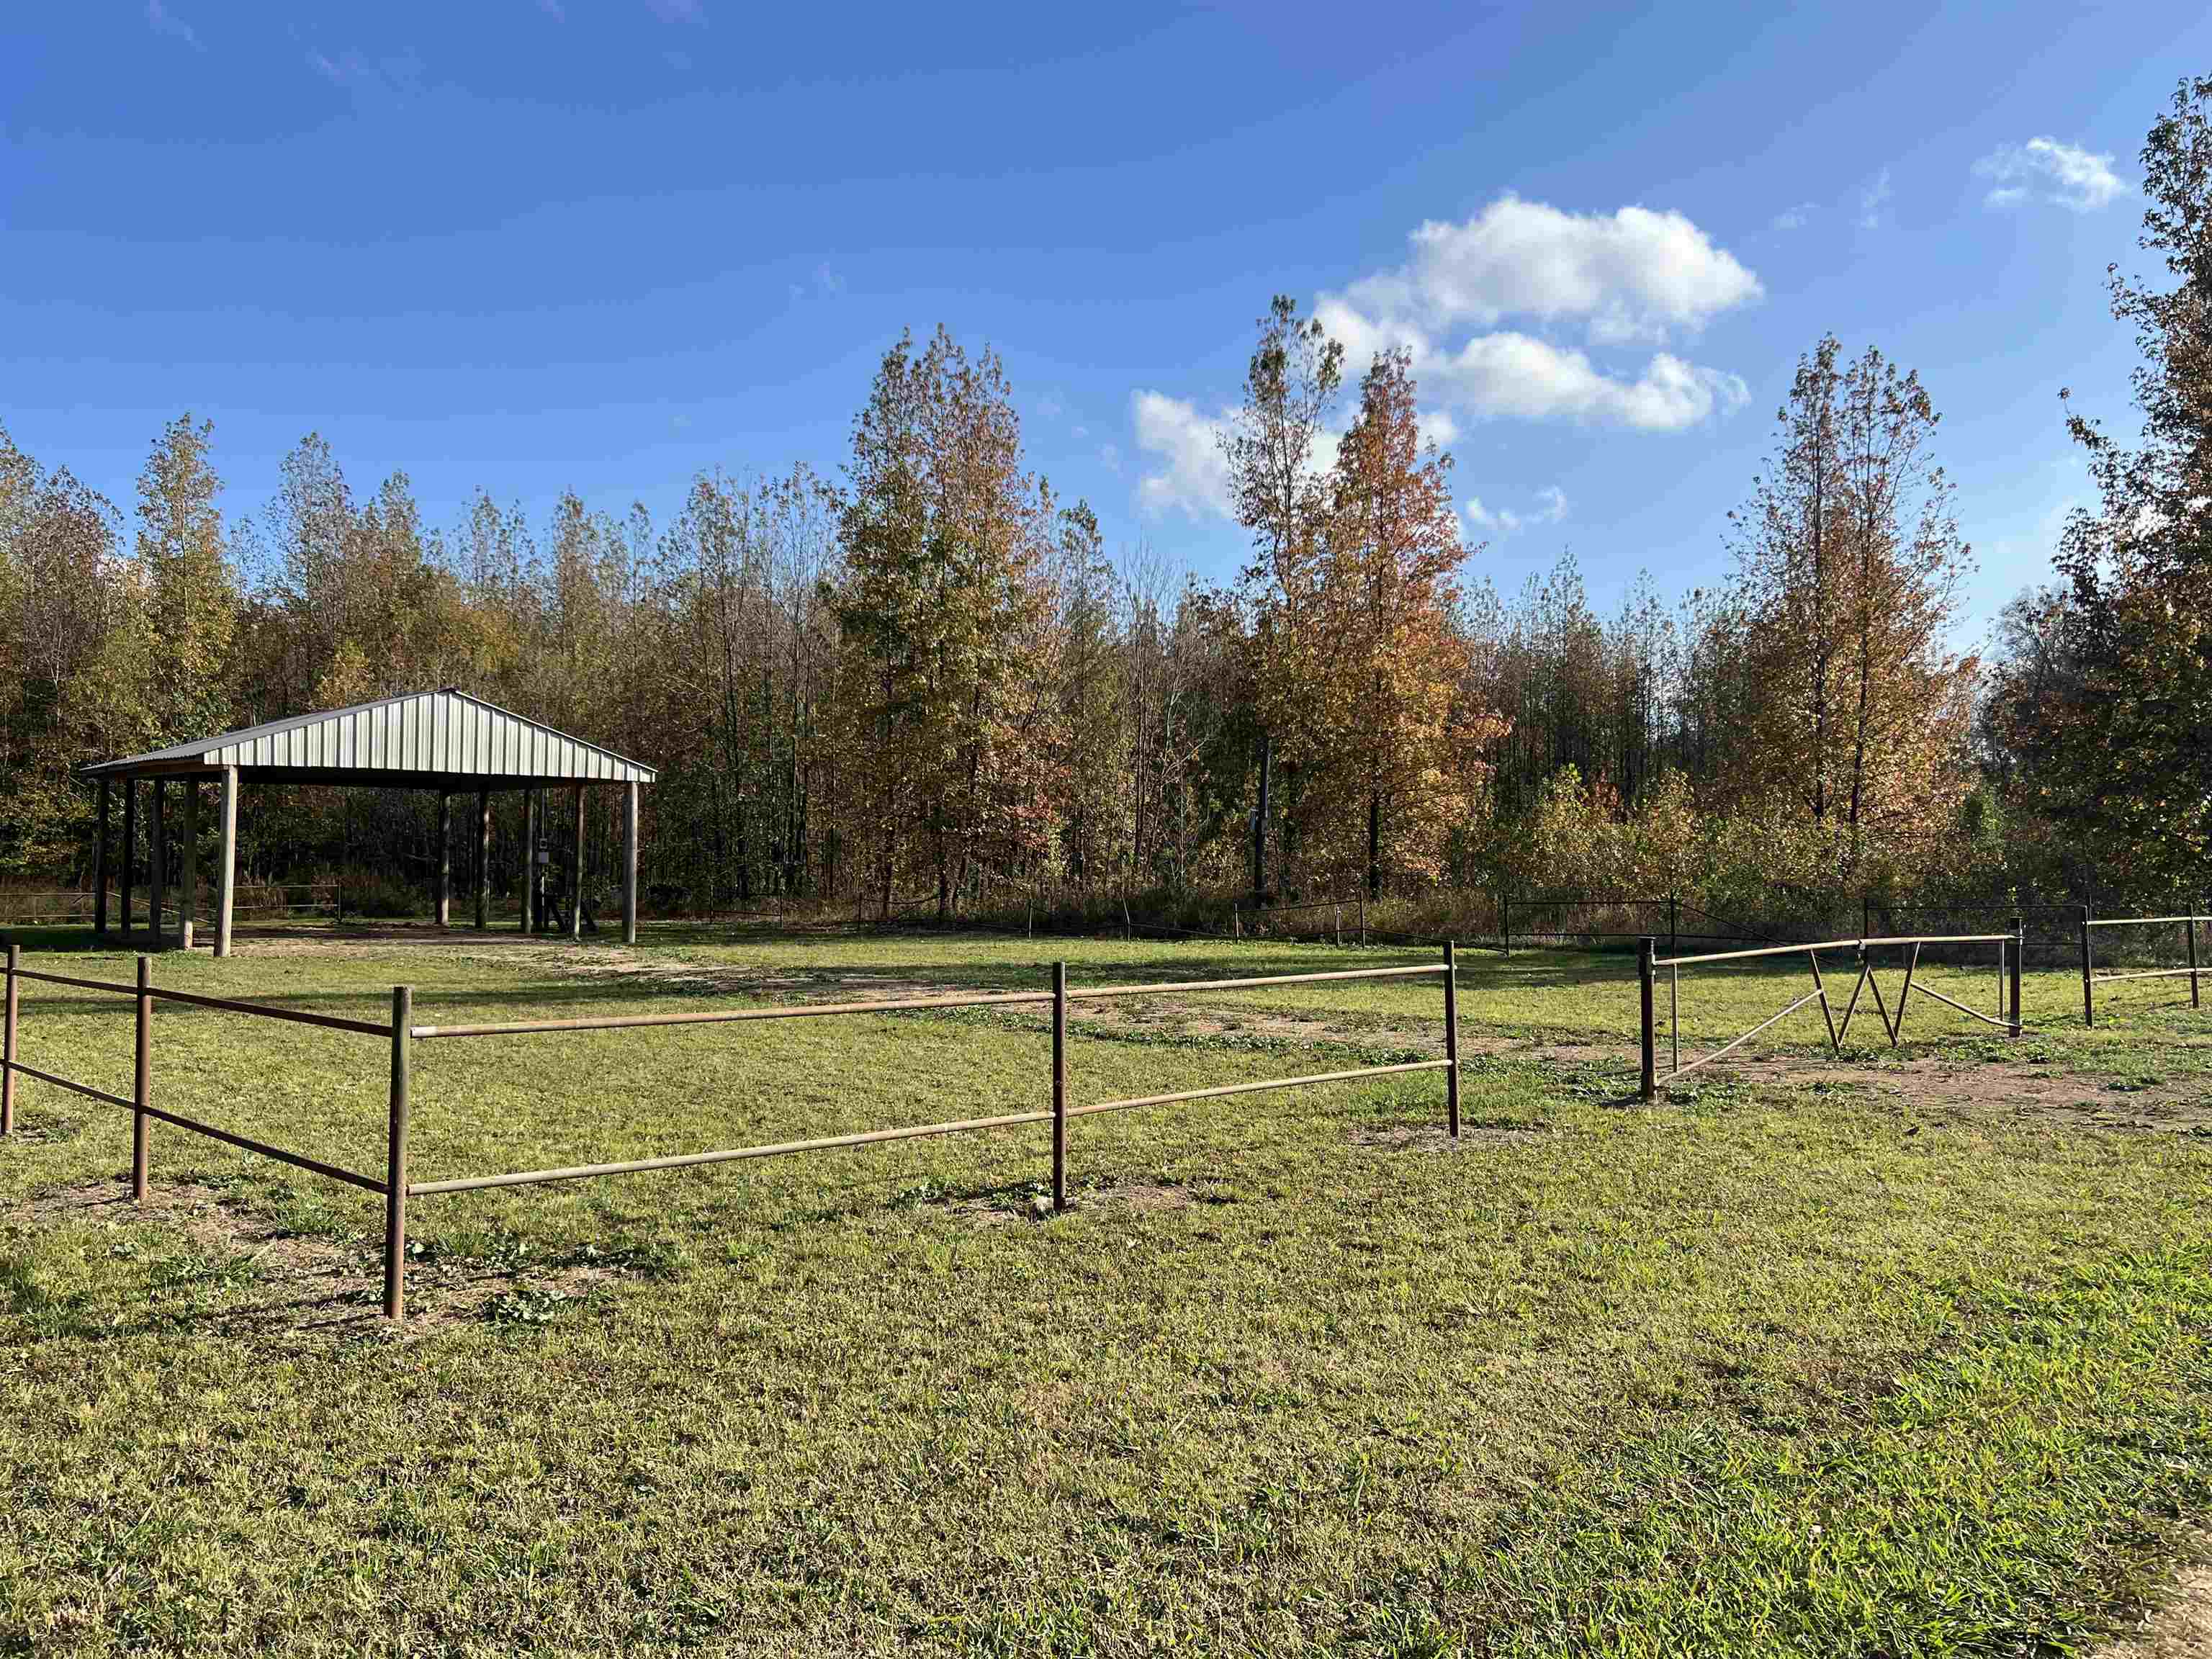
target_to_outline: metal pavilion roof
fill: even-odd
[[[118,777],[207,773],[236,766],[242,777],[272,782],[353,783],[449,787],[538,783],[653,783],[654,769],[448,687],[272,721],[82,769],[83,775]]]

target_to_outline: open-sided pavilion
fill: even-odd
[[[231,953],[240,788],[252,783],[434,790],[440,801],[437,922],[449,924],[453,861],[452,797],[474,793],[477,829],[476,927],[489,927],[492,794],[564,786],[574,792],[576,844],[569,865],[569,931],[580,931],[583,908],[584,791],[590,787],[623,790],[623,930],[625,943],[635,943],[640,790],[657,775],[652,769],[449,687],[277,720],[82,769],[99,786],[99,830],[95,859],[95,931],[106,934],[109,826],[114,785],[123,787],[125,931],[129,928],[128,877],[140,783],[146,784],[153,854],[149,871],[151,932],[158,938],[167,876],[161,827],[167,786],[180,786],[182,821],[178,943],[190,947],[198,886],[197,857],[200,784],[216,784],[221,847],[217,856],[215,955]],[[523,926],[528,928],[532,907],[525,902]]]

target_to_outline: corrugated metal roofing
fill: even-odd
[[[436,778],[522,780],[579,782],[653,782],[655,770],[449,687],[274,721],[82,769],[89,775],[233,766],[262,774],[351,772],[419,775]]]

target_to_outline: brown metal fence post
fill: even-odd
[[[150,957],[142,954],[137,957],[137,985],[134,1079],[134,1108],[132,1166],[132,1194],[134,1201],[143,1202],[148,1196],[149,1156],[150,1121],[146,1113],[150,1099],[152,998],[150,993]]]
[[[1668,900],[1668,915],[1670,957],[1680,954],[1679,949],[1679,896],[1670,892]]]
[[[1649,1102],[1656,1097],[1656,1036],[1654,1015],[1656,939],[1647,936],[1639,940],[1639,963],[1641,1018],[1641,1055],[1640,1097]]]
[[[17,974],[20,967],[20,945],[11,939],[5,949],[4,1037],[0,1039],[0,1137],[12,1133],[14,1121],[15,1076],[13,1066],[16,1057],[19,1012]]]
[[[1057,1212],[1066,1208],[1066,1178],[1067,1121],[1067,1073],[1066,1047],[1067,1009],[1066,963],[1063,960],[1054,963],[1053,973],[1053,1208]]]
[[[402,1320],[404,1313],[405,1233],[410,1073],[411,986],[397,986],[392,993],[386,1206],[386,1251],[383,1313],[387,1319]]]
[[[1454,941],[1447,939],[1444,944],[1444,1024],[1449,1133],[1455,1141],[1460,1134],[1460,1078],[1456,1014],[1455,950]]]
[[[2014,920],[2014,935],[2009,981],[2009,1036],[2016,1040],[2021,1033],[2021,999],[2022,963],[2025,948],[2024,919],[2015,915]]]
[[[2193,913],[2185,924],[2191,1007],[2201,1007],[2200,1000],[2197,929],[2197,915],[2204,911],[2204,902],[2200,896],[2193,908]]]
[[[1502,951],[1504,955],[1510,957],[1510,898],[1505,890],[1500,887],[1498,898]]]
[[[2093,963],[2090,933],[2090,909],[2087,902],[2079,906],[2080,923],[2080,963],[2085,1028],[2094,1027],[2093,982]]]

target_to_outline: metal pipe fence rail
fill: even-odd
[[[10,941],[5,953],[4,1024],[0,1025],[0,1138],[14,1134],[15,1114],[15,1079],[18,1074],[132,1114],[131,1191],[134,1201],[145,1202],[150,1188],[151,1124],[157,1121],[328,1178],[374,1192],[385,1192],[386,1182],[157,1106],[153,1100],[154,1012],[163,1002],[385,1038],[398,1042],[397,1028],[346,1018],[158,988],[152,983],[152,957],[138,956],[135,985],[25,969],[21,964],[20,945]],[[132,1093],[126,1097],[20,1060],[23,1023],[19,988],[25,981],[132,999],[136,1019]]]
[[[1871,987],[1878,1015],[1892,1047],[1898,1045],[1910,995],[1913,991],[2017,1038],[2022,1032],[2020,996],[2025,930],[2017,918],[2009,933],[1888,936],[1833,939],[1665,957],[1656,955],[1656,939],[1644,937],[1639,945],[1640,1043],[1639,1096],[1645,1100],[1655,1098],[1659,1081],[1656,994],[1657,969],[1668,973],[1669,1079],[1721,1059],[1782,1019],[1815,1001],[1821,1006],[1832,1052],[1839,1054],[1863,994]],[[1679,970],[1689,965],[1800,956],[1806,957],[1814,988],[1725,1043],[1685,1063],[1680,1057]],[[1996,1016],[1984,1014],[1915,980],[1923,947],[1980,945],[1996,944]],[[1852,951],[1858,966],[1857,978],[1838,1022],[1820,970],[1820,952]],[[1869,948],[1910,948],[1894,1014],[1887,1006],[1868,953]]]
[[[2086,902],[2079,907],[2079,957],[2085,1028],[2094,1027],[2094,987],[2133,981],[2185,977],[2189,980],[2190,1006],[2201,1007],[2199,956],[2197,930],[2200,925],[2212,924],[2212,915],[2205,914],[2205,902],[2200,898],[2192,913],[2155,916],[2094,918]],[[2092,939],[2093,930],[2106,928],[2167,927],[2180,925],[2186,944],[2187,966],[2116,972],[2095,972]]]
[[[684,1168],[1049,1123],[1052,1127],[1052,1206],[1066,1208],[1067,1124],[1075,1118],[1276,1090],[1433,1071],[1446,1073],[1447,1130],[1455,1141],[1461,1132],[1455,947],[1448,940],[1438,963],[1235,978],[1069,987],[1065,961],[1054,964],[1050,988],[675,1013],[452,1024],[416,1024],[410,986],[394,987],[390,1024],[161,989],[150,985],[150,958],[139,957],[136,987],[23,969],[12,942],[6,954],[4,1044],[0,1044],[0,1136],[13,1133],[15,1075],[20,1074],[134,1112],[133,1197],[142,1202],[147,1195],[149,1120],[156,1120],[386,1197],[383,1315],[395,1321],[404,1317],[407,1202],[413,1198]],[[1050,1109],[607,1163],[416,1181],[409,1176],[414,1043],[432,1041],[626,1030],[827,1017],[1045,1005],[1052,1008]],[[1444,1058],[1358,1067],[1076,1104],[1070,1102],[1066,1038],[1068,1010],[1073,1003],[1151,995],[1430,976],[1443,980]],[[155,1107],[151,1102],[152,1007],[158,1000],[385,1038],[390,1046],[385,1174],[380,1180]],[[136,1081],[131,1099],[25,1064],[16,1059],[21,1025],[17,985],[23,981],[135,997],[137,1012]]]

